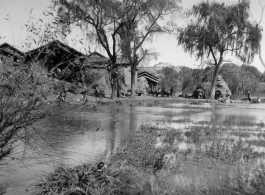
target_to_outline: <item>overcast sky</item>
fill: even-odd
[[[32,9],[32,16],[36,19],[43,17],[42,13],[46,10],[51,3],[51,0],[0,0],[0,36],[5,37],[5,38],[0,40],[0,44],[6,42],[19,48],[21,48],[21,44],[25,43],[25,40],[28,34],[25,30],[25,28],[22,28],[28,20]],[[177,66],[186,66],[195,68],[201,63],[194,57],[189,54],[185,53],[182,47],[177,45],[176,37],[173,35],[161,35],[154,37],[152,43],[148,43],[148,47],[159,53],[158,59],[150,62],[149,66],[163,62],[171,64]],[[252,0],[250,9],[252,16],[256,21],[260,21],[261,12],[261,8],[258,0]],[[183,1],[181,4],[184,10],[192,7],[192,5],[201,1],[202,0],[182,0]],[[259,70],[263,72],[264,68],[259,59],[257,55],[252,65],[256,66]],[[265,61],[265,31],[263,31],[262,50],[263,51],[262,56]],[[225,60],[230,60],[238,64],[242,64],[237,60],[232,57],[227,56]],[[180,26],[185,25],[185,20],[178,17],[177,22]],[[237,2],[237,0],[217,0],[222,2],[229,3]],[[82,49],[82,45],[69,45],[73,47],[84,52]],[[261,25],[265,28],[265,13]],[[96,47],[96,50],[104,54],[104,51]],[[265,0],[260,0],[264,6],[265,4]],[[7,17],[11,18],[10,20],[6,20]]]

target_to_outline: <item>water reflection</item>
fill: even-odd
[[[265,106],[260,104],[259,106],[255,105],[231,105],[227,106],[210,104],[196,105],[192,105],[188,102],[185,104],[175,104],[157,105],[153,107],[147,105],[137,106],[103,106],[98,108],[92,115],[81,106],[56,107],[57,114],[52,117],[38,123],[38,131],[32,132],[32,138],[30,142],[33,146],[27,150],[23,150],[25,146],[22,142],[16,149],[14,157],[19,160],[10,161],[8,166],[1,167],[1,175],[0,182],[5,181],[11,184],[7,194],[26,194],[25,189],[35,182],[38,177],[45,173],[51,172],[57,164],[63,163],[73,165],[77,165],[83,163],[92,163],[107,158],[118,150],[122,142],[135,133],[141,124],[162,125],[183,131],[198,122],[203,121],[208,121],[215,125],[227,120],[258,122],[265,120]],[[188,123],[170,123],[166,121],[163,123],[157,123],[165,118],[165,113],[170,120],[187,119]],[[185,149],[188,145],[184,142],[179,144],[180,149]],[[181,114],[188,110],[191,114]],[[198,112],[197,107],[203,108]]]

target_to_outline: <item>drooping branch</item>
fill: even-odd
[[[240,1],[233,5],[227,5],[223,3],[205,1],[193,6],[188,15],[192,17],[190,23],[184,28],[179,29],[178,44],[183,46],[186,52],[192,54],[196,54],[198,59],[208,58],[210,53],[213,58],[215,69],[215,74],[212,81],[211,92],[214,93],[214,87],[218,71],[222,63],[224,54],[229,52],[236,53],[236,56],[245,63],[253,61],[255,54],[258,54],[260,41],[261,41],[261,27],[254,25],[248,20],[249,16],[249,1]],[[212,99],[215,94],[211,94]],[[220,59],[216,59],[218,55]]]

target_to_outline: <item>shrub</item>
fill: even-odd
[[[75,190],[83,193],[81,194],[105,195],[140,194],[144,194],[145,188],[144,189],[145,176],[132,167],[127,167],[121,166],[117,163],[113,163],[99,171],[92,164],[88,164],[71,168],[69,168],[62,166],[57,167],[54,172],[43,177],[36,185],[35,194],[40,195],[48,195],[66,194],[70,190],[77,189]]]
[[[32,124],[46,116],[45,115],[45,111],[41,109],[42,98],[45,98],[49,90],[45,89],[44,84],[40,82],[39,78],[34,78],[33,73],[28,67],[22,67],[15,71],[4,74],[5,75],[2,82],[3,85],[9,86],[9,93],[0,93],[0,161],[9,155],[10,155],[13,150],[14,143],[20,139],[24,139],[27,131]]]

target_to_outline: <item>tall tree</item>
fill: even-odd
[[[118,42],[119,44],[119,35],[118,33],[124,24],[120,19],[119,11],[123,2],[116,0],[54,0],[53,1],[54,6],[57,10],[57,21],[58,25],[65,29],[67,32],[71,33],[71,29],[74,29],[75,27],[80,28],[83,32],[84,36],[89,40],[100,45],[106,52],[110,60],[110,63],[108,67],[109,75],[112,91],[112,98],[115,98],[117,94],[117,88],[119,76],[118,75],[117,60],[119,53]]]
[[[262,38],[261,34],[262,28],[258,25],[254,24],[249,21],[249,16],[250,0],[239,0],[236,4],[227,5],[223,3],[205,1],[207,2],[201,2],[196,5],[188,12],[188,16],[192,19],[186,27],[179,29],[178,44],[182,45],[186,51],[192,54],[196,53],[198,59],[208,58],[210,55],[214,62],[214,71],[211,86],[211,94],[210,99],[215,98],[215,85],[219,70],[224,58],[227,53],[233,54],[246,64],[248,64],[253,61],[254,55],[258,53],[261,39]]]
[[[256,25],[259,25],[260,27],[261,21],[262,23],[265,8],[265,4],[264,6],[261,2],[261,0],[259,0],[259,2],[261,9],[261,13],[260,20],[257,22],[256,20]],[[261,55],[262,53],[261,49],[261,45],[259,45],[259,57],[261,62],[264,67],[265,67],[265,62]]]
[[[191,68],[183,66],[184,67],[180,67],[179,76],[179,81],[182,92],[191,91],[193,90],[193,80],[192,76],[193,70]]]
[[[111,78],[113,93],[114,96],[117,83],[119,77],[117,67],[117,58],[122,57],[131,65],[131,80],[132,92],[134,91],[135,77],[137,66],[148,52],[142,48],[145,41],[153,34],[158,32],[162,32],[165,30],[162,26],[158,24],[158,21],[171,14],[179,7],[175,4],[180,0],[117,0],[89,0],[85,1],[81,0],[53,0],[55,7],[57,7],[58,23],[64,27],[70,28],[75,25],[81,27],[89,39],[94,40],[102,46],[108,55],[111,63],[109,67]],[[135,96],[133,92],[131,96]]]
[[[122,0],[123,9],[121,19],[121,23],[125,23],[120,30],[121,46],[122,55],[129,63],[131,67],[131,83],[132,99],[136,95],[133,93],[135,90],[135,78],[137,67],[142,60],[148,55],[148,50],[143,49],[143,44],[148,40],[156,33],[162,33],[169,32],[168,24],[172,24],[173,20],[173,16],[178,12],[180,7],[178,6],[179,0]],[[168,23],[164,19],[166,18]]]
[[[174,66],[164,66],[159,72],[159,73],[161,76],[159,82],[161,86],[166,88],[166,90],[170,90],[171,86],[172,87],[176,90],[177,85],[178,87],[179,81],[179,76],[178,72]]]

